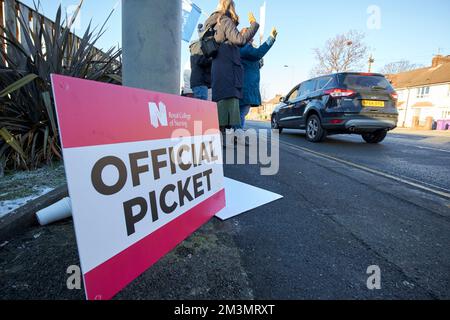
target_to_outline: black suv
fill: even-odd
[[[297,86],[285,97],[280,100],[281,104],[277,106],[272,115],[272,128],[281,130],[285,129],[306,129],[306,139],[312,142],[322,142],[328,135],[337,134],[360,134],[367,143],[380,143],[385,139],[387,132],[396,128],[398,120],[398,112],[396,106],[398,96],[388,80],[382,74],[364,73],[338,73],[331,75],[324,76],[306,81]]]

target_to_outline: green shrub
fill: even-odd
[[[6,35],[2,37],[8,48],[8,55],[2,52],[3,58],[0,62],[0,174],[3,170],[26,169],[34,169],[42,165],[62,158],[55,110],[53,100],[50,76],[53,73],[91,80],[121,84],[121,49],[113,47],[105,53],[96,49],[95,45],[104,32],[104,28],[112,12],[101,28],[97,32],[89,26],[78,44],[74,46],[74,38],[70,31],[82,4],[82,0],[77,11],[69,22],[62,21],[60,5],[57,12],[54,26],[50,28],[46,26],[43,20],[36,22],[38,26],[34,32],[30,27],[27,17],[19,16],[19,22],[25,36],[20,43],[15,33],[3,27],[0,31]]]

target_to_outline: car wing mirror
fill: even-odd
[[[283,103],[287,100],[286,99],[285,97],[280,97],[279,101]]]

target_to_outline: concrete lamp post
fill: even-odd
[[[179,94],[180,88],[181,52],[181,0],[162,1],[158,0],[122,0],[122,26],[123,60],[123,84],[126,86],[173,94]]]

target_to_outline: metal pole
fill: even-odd
[[[127,86],[161,92],[176,94],[180,94],[181,46],[181,0],[162,1],[158,0],[122,0],[123,71],[123,83]]]
[[[372,72],[372,66],[375,61],[375,58],[374,60],[373,55],[371,55],[368,61],[369,65],[368,70],[369,73]]]

